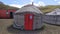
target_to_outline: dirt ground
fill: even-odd
[[[10,27],[13,23],[13,19],[0,19],[0,34],[60,34],[60,26],[57,26],[45,24],[44,23],[45,27],[43,30],[39,31],[40,30],[36,31],[22,31],[15,29],[10,28]]]

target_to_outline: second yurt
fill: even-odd
[[[58,7],[56,10],[55,8],[52,12],[45,14],[43,21],[47,23],[58,25],[60,25],[60,9]]]
[[[43,27],[42,16],[43,13],[35,6],[33,5],[28,5],[24,6],[17,11],[15,12],[14,17],[14,22],[13,27],[18,29],[25,30],[32,30],[39,29]]]

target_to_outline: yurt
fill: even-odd
[[[60,25],[60,9],[58,7],[56,10],[55,8],[52,12],[45,14],[43,21],[47,23],[58,25]]]
[[[25,30],[34,30],[39,29],[43,27],[42,16],[43,13],[39,10],[36,6],[32,5],[29,4],[29,5],[24,6],[14,13],[14,22],[13,27],[18,29]]]

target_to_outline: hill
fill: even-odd
[[[50,12],[56,8],[60,8],[60,5],[50,5],[43,7],[39,7],[39,9],[44,13],[46,13]]]
[[[7,9],[5,10],[11,9],[15,9],[16,10],[20,8],[18,8],[6,5],[2,2],[0,0],[0,9]]]

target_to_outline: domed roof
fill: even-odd
[[[39,13],[43,13],[35,6],[30,4],[25,6],[24,6],[14,13],[18,13],[27,12]]]
[[[60,8],[56,8],[58,9],[54,9],[52,12],[45,14],[48,15],[60,15]]]

